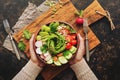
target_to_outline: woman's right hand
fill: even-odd
[[[79,44],[78,42],[79,45],[78,50],[74,59],[70,61],[70,65],[72,65],[80,61],[82,61],[80,60],[84,57],[83,56],[85,53],[84,41],[80,34],[77,34],[78,39],[79,41],[78,40]]]

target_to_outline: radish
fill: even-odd
[[[42,46],[42,41],[36,41],[35,44],[36,47],[39,48]]]
[[[37,48],[36,49],[36,53],[38,54],[42,54],[42,52],[39,47]]]
[[[80,17],[77,18],[75,22],[77,23],[75,24],[82,25],[84,21],[83,18],[83,10],[79,11],[81,12],[76,12],[76,14]]]

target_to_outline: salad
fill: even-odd
[[[41,60],[42,59],[45,63],[50,64],[52,64],[57,66],[61,66],[62,64],[66,64],[69,60],[69,58],[70,60],[75,52],[76,54],[77,48],[77,38],[75,30],[69,25],[65,23],[61,22],[51,22],[51,23],[44,25],[42,25],[40,30],[37,35],[35,41],[35,51]]]

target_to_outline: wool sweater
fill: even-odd
[[[12,80],[35,80],[38,74],[41,72],[42,68],[41,68],[35,64],[30,60],[22,69]],[[71,66],[71,67],[75,73],[77,77],[78,80],[99,80],[97,78],[89,67],[84,59],[80,60],[82,61],[76,63]]]

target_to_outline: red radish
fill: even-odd
[[[38,54],[42,54],[42,52],[39,47],[38,49],[37,47],[36,52]]]
[[[36,41],[35,44],[35,46],[39,48],[40,47],[42,46],[42,41]]]
[[[77,18],[75,22],[79,25],[82,25],[84,21],[83,18],[83,10],[80,10],[82,11],[75,13],[80,17]]]
[[[76,19],[76,23],[79,25],[82,25],[84,20],[82,20],[84,19],[79,17]]]

